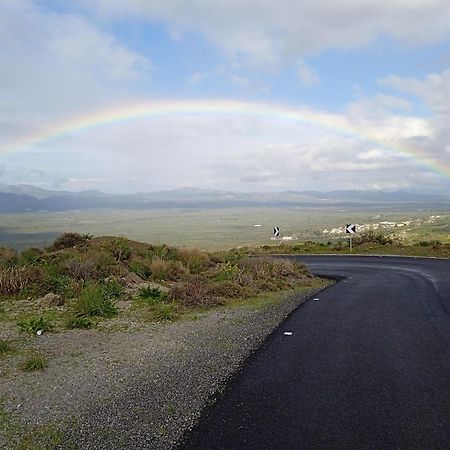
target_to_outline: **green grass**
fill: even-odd
[[[24,371],[29,372],[42,370],[46,368],[48,364],[48,362],[47,358],[42,355],[35,355],[23,361],[19,364],[19,368]]]
[[[155,321],[170,322],[178,319],[180,316],[178,309],[180,307],[174,302],[170,303],[166,303],[156,304],[151,310],[150,316],[150,320]]]
[[[89,329],[93,327],[94,325],[93,321],[90,318],[82,316],[70,317],[66,322],[66,327],[69,329]]]
[[[4,356],[5,355],[14,351],[14,347],[11,345],[10,341],[4,339],[0,339],[0,357]]]
[[[162,303],[167,300],[167,294],[163,292],[158,288],[154,288],[150,286],[146,286],[139,289],[138,294],[138,298],[148,303],[154,305],[152,304]]]
[[[38,317],[30,317],[25,319],[21,321],[17,324],[21,330],[26,332],[35,333],[41,330],[45,332],[51,331],[53,328],[52,324],[48,320],[42,316]]]
[[[78,298],[73,305],[73,309],[76,316],[80,317],[85,316],[90,317],[99,316],[97,317],[111,318],[117,314],[117,309],[105,289],[98,283],[94,282],[87,282],[83,288]]]

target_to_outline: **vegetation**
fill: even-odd
[[[49,331],[53,328],[51,324],[48,320],[41,316],[39,317],[30,317],[19,322],[18,325],[21,330],[27,332],[35,333],[39,331],[45,332]]]
[[[24,371],[29,372],[38,370],[42,370],[47,367],[48,363],[47,359],[42,355],[35,355],[20,363],[19,368]]]
[[[11,344],[8,340],[0,339],[0,357],[7,354],[8,353],[13,351],[14,349]]]

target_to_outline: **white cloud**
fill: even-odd
[[[50,12],[39,8],[27,0],[5,0],[0,3],[0,103],[1,111],[12,111],[20,116],[44,117],[48,114],[61,114],[102,103],[123,98],[124,88],[147,76],[151,66],[149,61],[140,55],[127,49],[110,34],[100,30],[80,16]]]
[[[378,0],[324,0],[284,0],[276,2],[269,0],[194,0],[187,2],[183,0],[153,0],[141,1],[119,0],[83,0],[87,8],[109,18],[122,17],[127,14],[169,24],[169,29],[176,29],[178,39],[183,31],[195,30],[202,33],[211,41],[220,47],[233,59],[244,59],[248,62],[272,66],[287,58],[302,57],[330,48],[345,49],[360,47],[381,36],[390,35],[410,43],[434,42],[445,38],[450,30],[450,3],[446,0],[391,0],[388,5]]]

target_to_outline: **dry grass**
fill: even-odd
[[[0,293],[8,295],[20,293],[20,292],[30,285],[30,273],[26,267],[10,267],[8,268],[0,268]]]

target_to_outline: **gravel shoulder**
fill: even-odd
[[[17,370],[15,356],[0,361],[0,388],[3,404],[0,413],[0,447],[7,449],[22,448],[127,449],[173,449],[184,432],[193,426],[203,410],[224,387],[227,381],[254,349],[298,306],[331,282],[323,280],[311,287],[287,294],[268,295],[266,299],[256,302],[218,308],[172,323],[157,323],[106,330],[75,330],[32,337],[34,349],[49,356],[49,365],[44,371],[28,373]]]

